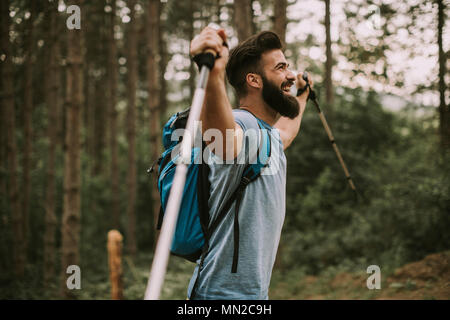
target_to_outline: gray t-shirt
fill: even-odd
[[[261,176],[247,186],[242,199],[239,212],[239,255],[237,273],[231,273],[234,240],[233,233],[235,202],[231,207],[228,213],[213,234],[209,242],[210,248],[199,276],[194,299],[268,299],[268,290],[285,214],[286,164],[286,159],[278,130],[274,128],[270,129],[271,142],[271,154],[268,168],[263,171]],[[211,152],[209,161],[211,190],[209,202],[210,214],[210,221],[214,220],[225,201],[237,187],[243,174],[244,164],[225,164]],[[244,132],[260,130],[255,117],[246,110],[232,110],[236,122],[240,125]],[[250,134],[248,139],[244,139],[242,150],[238,157],[246,156],[245,151],[250,146],[259,145],[259,136]],[[198,263],[188,287],[188,297],[191,297],[191,291],[197,277],[198,269]],[[266,127],[271,128],[267,123]]]

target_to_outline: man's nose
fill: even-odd
[[[288,72],[286,76],[286,79],[290,81],[295,81],[296,77],[295,73],[293,71],[289,70],[288,71]]]

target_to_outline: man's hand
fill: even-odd
[[[211,70],[211,74],[216,74],[225,75],[225,68],[228,60],[229,52],[227,46],[224,45],[227,39],[224,28],[217,30],[210,27],[206,27],[202,32],[191,41],[190,48],[190,53],[193,58],[196,55],[204,52],[208,50],[214,51],[216,58],[213,70]]]
[[[303,72],[296,75],[296,85],[297,89],[303,89],[306,85],[307,84],[305,80],[303,78]],[[300,99],[304,97],[306,99],[308,96],[310,91],[309,87],[304,93],[300,95]],[[307,77],[308,81],[311,88],[312,88],[314,83],[310,76],[308,72]]]

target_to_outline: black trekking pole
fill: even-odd
[[[307,84],[305,88],[309,88],[310,92],[309,93],[308,99],[312,100],[317,110],[322,123],[325,130],[336,154],[350,186],[357,196],[358,194],[355,185],[353,181],[346,165],[336,143],[334,137],[322,111],[317,101],[317,98],[315,93],[309,85],[308,76],[307,72],[304,72],[302,77],[306,82]]]

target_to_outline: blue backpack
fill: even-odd
[[[237,272],[237,265],[239,249],[239,232],[238,213],[241,199],[246,186],[259,177],[262,170],[268,163],[271,152],[271,143],[267,125],[255,117],[262,131],[261,142],[258,148],[256,163],[252,164],[245,164],[244,172],[239,185],[226,202],[214,221],[210,221],[208,202],[210,193],[209,172],[209,167],[205,160],[197,158],[202,156],[207,145],[202,141],[202,146],[193,148],[191,154],[191,162],[188,166],[186,181],[177,222],[171,248],[171,253],[193,262],[201,258],[200,268],[209,249],[208,240],[226,215],[234,201],[236,201],[234,220],[234,250],[232,268],[233,273]],[[164,127],[162,140],[165,151],[157,161],[159,166],[157,183],[160,196],[161,207],[157,225],[157,229],[161,228],[175,172],[177,155],[172,159],[171,155],[174,148],[181,142],[182,138],[177,141],[172,141],[172,133],[177,129],[185,129],[190,109],[172,115]],[[153,172],[153,165],[148,171]]]

